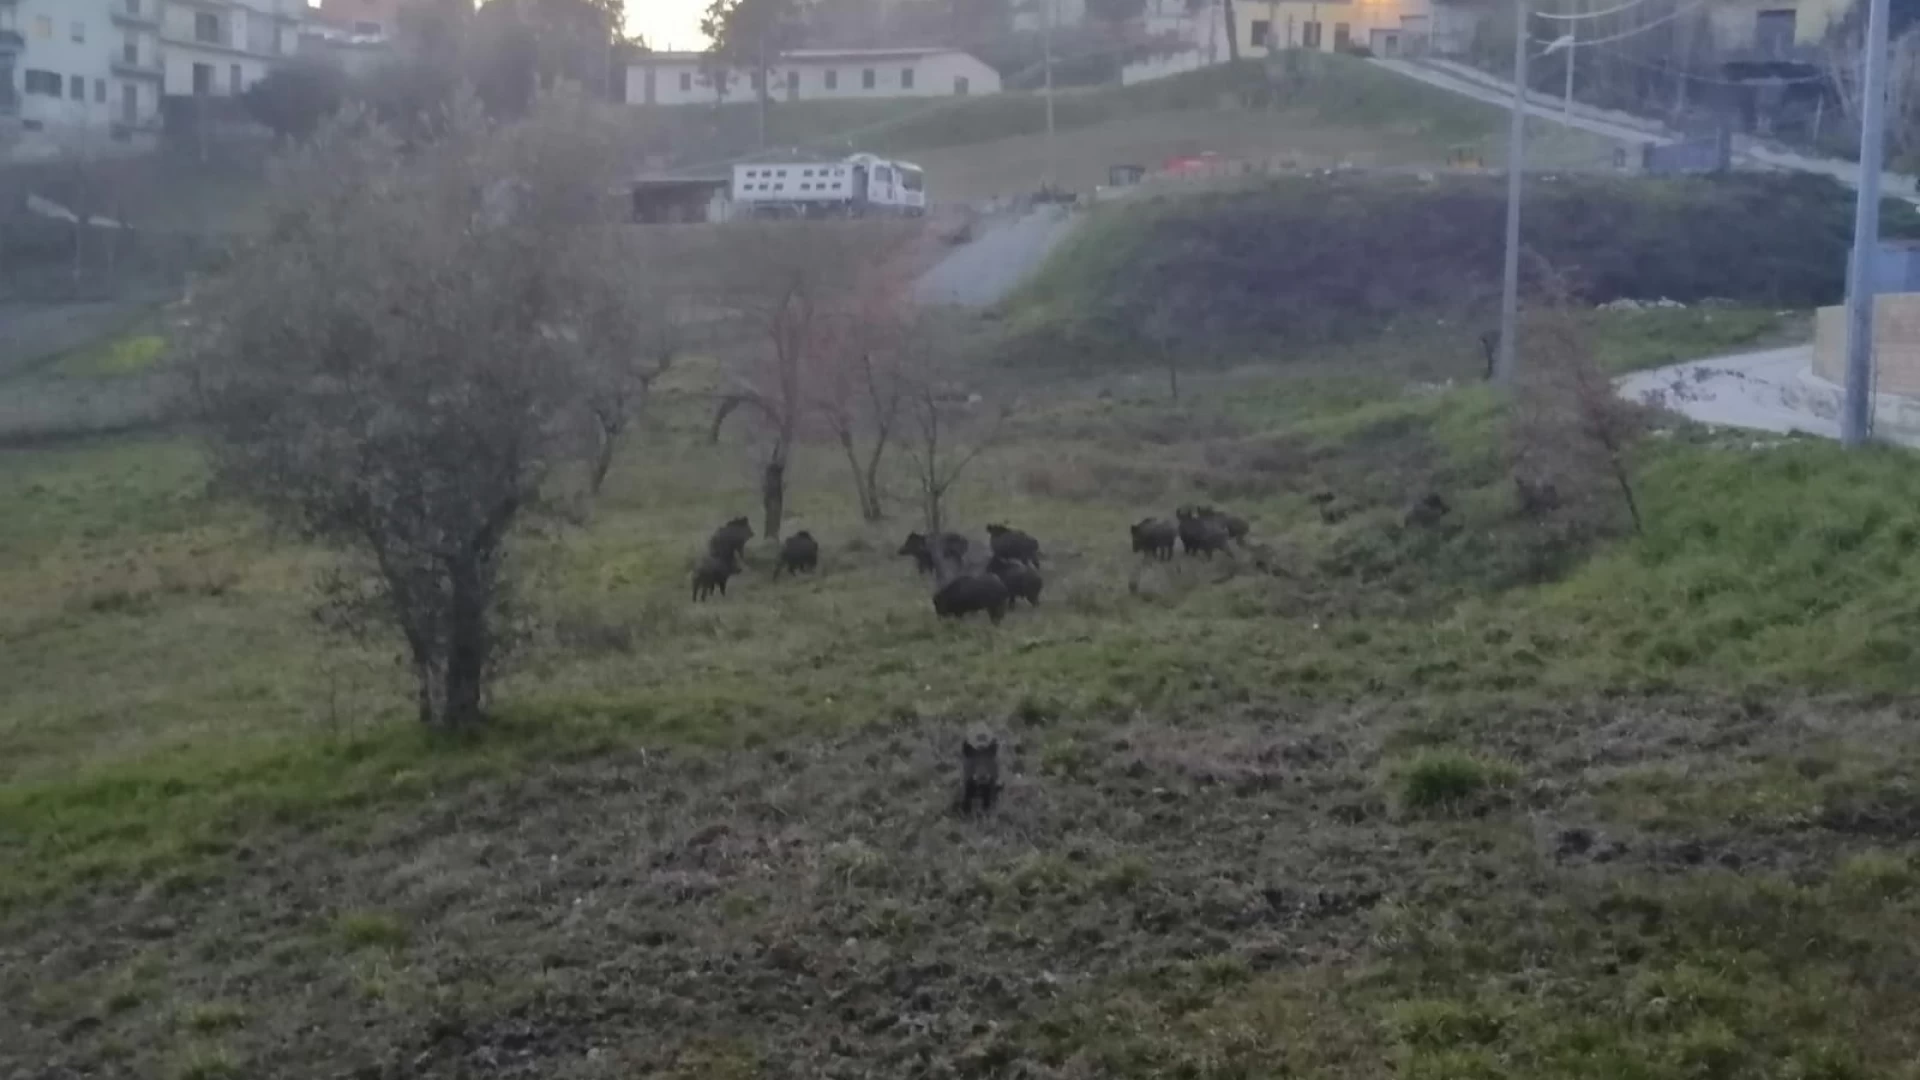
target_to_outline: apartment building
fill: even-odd
[[[0,118],[26,131],[58,132],[77,138],[109,139],[117,127],[137,127],[157,114],[157,69],[128,68],[122,64],[124,43],[144,44],[144,56],[154,56],[150,20],[123,21],[126,3],[156,5],[160,0],[0,0]]]
[[[305,0],[166,0],[159,31],[163,55],[165,95],[238,96],[266,75],[274,65],[297,54],[300,24],[307,11]]]
[[[162,97],[169,95],[237,95],[260,79],[278,61],[295,53],[306,0],[0,0],[0,130],[40,143],[145,141],[159,130]]]

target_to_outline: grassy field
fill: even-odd
[[[1302,168],[1443,163],[1457,147],[1495,164],[1503,157],[1505,122],[1501,111],[1464,98],[1432,93],[1420,85],[1346,56],[1302,56],[1297,77],[1272,76],[1258,63],[1219,67],[1135,86],[1061,91],[1055,99],[1054,171],[1059,183],[1079,192],[1106,183],[1110,165],[1134,163],[1155,167],[1169,157],[1211,152],[1256,163],[1283,162]],[[936,200],[972,200],[1032,191],[1046,174],[1045,105],[1039,94],[1015,91],[997,95],[947,100],[776,103],[769,116],[768,143],[777,153],[805,149],[831,154],[863,150],[909,157],[926,167]],[[638,129],[672,148],[681,164],[721,163],[752,152],[757,134],[757,105],[655,107],[639,114]],[[1580,169],[1611,168],[1612,143],[1539,120],[1530,131],[1529,159],[1537,168]]]
[[[1004,444],[978,462],[954,509],[967,528],[1008,519],[1043,539],[1048,592],[1002,625],[940,625],[897,545],[910,520],[862,528],[833,455],[810,451],[795,466],[797,520],[827,546],[817,578],[771,581],[767,548],[724,602],[690,605],[685,574],[708,529],[753,504],[749,448],[700,440],[701,415],[671,404],[619,464],[592,523],[530,553],[536,630],[484,736],[446,744],[416,731],[389,656],[321,637],[306,615],[319,554],[286,543],[210,494],[193,444],[166,434],[0,451],[0,1001],[0,1073],[160,1076],[956,1076],[1911,1077],[1920,939],[1920,731],[1912,722],[1920,480],[1908,454],[1673,427],[1639,453],[1646,534],[1595,548],[1554,546],[1514,513],[1500,458],[1500,401],[1473,382],[1475,346],[1386,340],[1369,347],[1191,373],[1176,406],[1153,371],[1027,374],[1028,404]],[[1624,369],[1791,332],[1764,312],[1694,311],[1594,318],[1606,362]],[[1126,523],[1200,497],[1252,518],[1262,554],[1142,565],[1127,553]],[[982,821],[951,816],[959,733],[977,724],[999,731],[1012,760],[1003,807]],[[1456,508],[1437,529],[1404,527],[1400,510],[1436,490]],[[1310,500],[1324,490],[1351,512],[1328,524]]]

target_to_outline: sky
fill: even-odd
[[[646,38],[649,44],[657,48],[697,49],[704,46],[704,40],[697,30],[705,0],[626,0],[628,33],[637,33]]]

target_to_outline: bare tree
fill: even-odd
[[[1642,519],[1630,468],[1630,451],[1647,430],[1646,408],[1621,398],[1594,354],[1589,332],[1559,285],[1551,285],[1547,303],[1528,314],[1522,327],[1520,373],[1516,381],[1510,436],[1515,483],[1525,508],[1537,514],[1559,513],[1568,524],[1591,531],[1609,531],[1623,509],[1633,532],[1641,531]]]
[[[731,228],[723,244],[715,296],[733,324],[728,386],[720,393],[710,434],[716,440],[728,417],[743,409],[756,420],[762,442],[761,485],[765,536],[777,539],[781,534],[791,459],[809,417],[819,413],[819,402],[836,385],[853,395],[859,378],[835,379],[834,371],[859,370],[862,362],[848,359],[877,353],[866,346],[883,335],[869,322],[873,278],[878,270],[895,266],[887,254],[905,233],[893,223],[785,222]]]
[[[954,377],[958,349],[954,334],[931,326],[915,338],[916,351],[907,369],[905,445],[914,469],[914,481],[929,536],[944,532],[947,495],[973,461],[997,442],[1014,410],[1011,402],[992,402]]]
[[[607,220],[617,144],[581,107],[546,101],[532,119],[502,127],[489,126],[471,101],[461,101],[437,124],[438,139],[410,147],[367,116],[344,117],[277,166],[269,229],[196,299],[194,381],[219,478],[297,533],[347,556],[327,581],[322,611],[336,626],[364,633],[397,632],[417,681],[418,718],[437,728],[465,728],[481,722],[488,686],[510,644],[514,536],[560,504],[553,482],[582,458],[595,327],[569,289],[582,236]]]
[[[668,371],[687,346],[692,333],[692,296],[679,279],[661,264],[658,251],[632,230],[612,230],[584,239],[574,265],[571,291],[577,310],[577,340],[587,352],[588,399],[593,441],[588,478],[591,493],[599,494],[625,437],[644,412],[656,381]]]
[[[857,252],[858,266],[851,277],[845,307],[828,323],[813,389],[816,414],[844,452],[864,521],[882,521],[885,512],[881,474],[885,456],[892,445],[907,389],[904,368],[931,324],[916,315],[908,289],[914,276],[907,264],[917,231],[895,229],[872,232]]]

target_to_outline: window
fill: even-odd
[[[50,40],[53,36],[53,22],[50,16],[41,15],[34,18],[32,26],[34,38],[44,40]]]
[[[833,69],[828,69],[823,72],[824,89],[831,91],[837,89],[837,70]]]
[[[63,80],[59,74],[49,71],[28,69],[23,72],[24,92],[29,95],[38,95],[59,98],[62,94]]]
[[[1309,21],[1302,24],[1301,45],[1306,48],[1317,49],[1321,47],[1322,36],[1320,23],[1316,21]]]
[[[876,85],[876,73],[874,69],[869,68],[862,71],[862,85],[864,89],[873,89]]]
[[[798,71],[790,71],[787,73],[786,84],[789,98],[797,97],[799,92],[800,78]]]
[[[130,37],[123,42],[122,51],[122,63],[131,66],[138,66],[139,62],[138,40]]]
[[[218,15],[213,13],[196,13],[194,17],[195,40],[202,42],[218,44],[222,42],[220,23]]]
[[[924,184],[923,175],[919,170],[902,168],[900,172],[903,188],[908,191],[918,191],[923,190]]]
[[[1270,41],[1271,27],[1271,20],[1258,19],[1252,21],[1250,33],[1250,44],[1257,47],[1272,47],[1274,43]]]
[[[194,95],[204,95],[212,93],[214,76],[214,70],[212,64],[196,63],[192,65],[192,86]]]
[[[138,103],[138,90],[133,84],[122,84],[121,99],[122,122],[128,125],[133,125],[137,123],[139,114]]]
[[[900,77],[900,84],[902,89],[913,89],[915,84],[915,70],[910,67],[901,69]]]
[[[1336,23],[1334,27],[1334,51],[1345,52],[1351,48],[1351,36],[1350,25],[1346,23]]]
[[[238,64],[230,65],[230,93],[237,96],[243,92],[244,88],[242,67]]]
[[[382,24],[375,22],[356,19],[353,23],[353,32],[358,35],[375,36],[380,35],[383,31]]]
[[[141,0],[123,0],[124,8],[127,13],[131,15],[139,15],[141,11]]]
[[[968,78],[964,76],[956,76],[954,79],[954,94],[957,96],[968,96],[970,89],[970,84]]]
[[[69,96],[76,101],[84,101],[86,96],[86,79],[79,75],[71,75],[69,79]]]
[[[86,26],[84,22],[80,21],[74,21],[71,25],[70,32],[71,40],[76,43],[84,43],[86,39]]]
[[[763,87],[763,74],[758,70],[754,70],[750,75],[750,80],[752,88],[755,92],[761,91]]]
[[[94,97],[95,103],[102,104],[106,103],[107,99],[107,83],[105,79],[101,78],[96,78],[94,86]]]
[[[1795,41],[1797,28],[1797,15],[1794,9],[1764,10],[1756,13],[1754,46],[1763,56],[1776,57],[1785,55]]]

